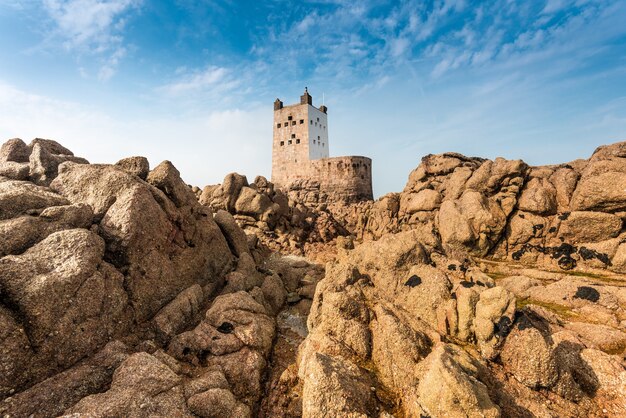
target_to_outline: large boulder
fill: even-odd
[[[52,206],[60,206],[69,204],[68,199],[53,192],[48,188],[35,185],[29,182],[8,180],[0,183],[0,220],[10,219],[22,215],[37,213],[46,208]]]
[[[106,391],[111,382],[113,373],[128,356],[128,348],[119,341],[112,341],[92,357],[85,360],[73,367],[55,375],[3,401],[0,405],[0,415],[5,416],[24,417],[28,416],[55,417],[60,415],[83,398],[91,394]]]
[[[491,400],[486,385],[480,381],[479,376],[483,366],[460,349],[451,345],[441,344],[433,349],[432,353],[426,358],[421,366],[423,370],[417,389],[420,404],[427,416],[438,417],[500,417],[500,408]]]
[[[557,381],[559,373],[554,351],[548,338],[527,319],[523,317],[517,323],[507,338],[500,355],[501,360],[507,371],[513,375],[518,381],[532,389],[552,387]]]
[[[597,211],[608,211],[612,212],[626,209],[626,165],[621,157],[607,160],[599,159],[590,162],[583,172],[573,195],[571,203],[571,209],[575,211],[584,211],[588,210]]]
[[[219,228],[213,220],[209,209],[198,204],[192,193],[180,178],[176,169],[166,162],[156,168],[148,177],[153,186],[117,167],[106,165],[84,165],[65,163],[51,187],[74,203],[85,203],[92,207],[99,230],[106,243],[106,257],[119,269],[125,271],[126,285],[137,320],[141,322],[149,319],[180,292],[196,283],[202,286],[219,280],[232,266],[232,257],[226,241]]]
[[[602,241],[618,236],[622,228],[622,219],[615,215],[607,213],[587,211],[575,211],[570,213],[560,226],[558,236],[568,242],[587,243]]]
[[[13,162],[24,163],[28,162],[30,154],[30,150],[28,146],[19,138],[9,139],[9,140],[2,144],[0,148],[0,163],[7,162]]]
[[[557,208],[556,195],[556,191],[553,185],[546,179],[533,178],[525,185],[524,189],[519,198],[518,205],[519,210],[525,211],[542,215],[552,215],[556,213]]]
[[[492,359],[496,357],[500,348],[512,326],[516,307],[516,300],[515,296],[504,288],[498,286],[486,290],[482,292],[476,306],[474,324],[474,330],[477,342],[483,357],[487,359]]]
[[[481,256],[486,255],[499,239],[506,226],[506,214],[499,204],[476,191],[466,191],[457,201],[445,201],[441,206],[438,218],[438,224],[442,242],[446,246],[463,250]]]
[[[30,215],[21,216],[16,218],[5,220],[0,220],[0,257],[10,254],[17,254],[21,253],[36,243],[42,240],[50,234],[61,230],[79,228],[87,228],[91,226],[93,215],[91,209],[88,205],[80,204],[75,205],[54,206],[44,209],[37,217],[37,211],[32,211]]]
[[[135,175],[145,181],[150,171],[150,167],[149,162],[146,157],[136,156],[134,157],[129,157],[118,161],[115,165],[118,166],[126,171],[130,174]]]
[[[2,357],[2,362],[13,363],[15,358],[23,358],[25,352],[33,357],[32,363],[11,373],[2,375],[1,387],[17,387],[31,379],[42,379],[58,367],[68,367],[86,355],[91,354],[113,337],[127,331],[131,317],[128,307],[128,298],[123,286],[123,276],[104,260],[104,242],[100,237],[84,229],[75,229],[53,233],[20,256],[6,256],[0,260],[0,286],[3,296],[3,302],[14,310],[28,338],[28,343],[6,357]],[[9,338],[3,344],[11,343]]]
[[[169,367],[150,354],[143,352],[132,355],[126,359],[114,373],[110,388],[105,392],[86,397],[65,412],[67,417],[76,416],[104,417],[119,416],[148,417],[158,416],[195,417],[188,408],[184,396],[181,378],[174,373]]]
[[[375,403],[371,389],[372,383],[366,372],[354,364],[341,358],[316,353],[308,359],[306,377],[303,384],[302,395],[302,402],[303,418],[319,418],[332,416],[339,417],[359,418],[369,416],[373,416]]]

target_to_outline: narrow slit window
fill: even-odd
[[[310,124],[313,125],[313,120],[310,120]]]
[[[284,146],[284,141],[280,141],[280,146]]]

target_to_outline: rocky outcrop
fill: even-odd
[[[259,265],[262,261],[229,212],[215,214],[207,207],[199,204],[192,190],[182,181],[176,168],[167,160],[150,171],[146,158],[138,157],[122,160],[116,165],[91,165],[53,141],[35,140],[29,147],[20,140],[11,140],[1,148],[0,207],[0,354],[0,414],[12,416],[82,416],[250,416],[258,406],[275,331],[275,319],[288,298],[281,276]],[[26,175],[3,169],[17,164],[30,167]],[[223,339],[217,342],[206,335],[209,330]],[[298,295],[301,284],[297,281],[291,291]],[[292,267],[280,267],[286,274]],[[189,372],[197,378],[189,381]]]
[[[626,205],[626,187],[620,183],[620,175],[626,175],[626,158],[619,150],[624,149],[624,142],[599,148],[589,160],[581,160],[554,166],[531,167],[520,161],[510,161],[499,158],[494,161],[448,153],[423,157],[421,164],[411,173],[405,188],[401,193],[387,195],[372,203],[366,202],[347,208],[330,204],[329,208],[336,218],[359,239],[378,239],[384,235],[410,229],[432,231],[443,251],[461,258],[469,256],[535,265],[548,269],[591,271],[595,269],[605,269],[617,272],[626,272],[626,247],[622,249],[626,236],[622,226]]]
[[[74,156],[72,152],[54,141],[45,139],[35,139],[27,146],[22,140],[16,138],[5,142],[0,150],[0,175],[15,180],[29,180],[38,185],[48,185],[56,177],[59,165],[66,161],[71,161],[76,163],[87,164],[87,160]]]
[[[246,177],[235,173],[226,176],[222,184],[214,186],[206,186],[198,196],[200,203],[209,207],[218,214],[216,218],[223,228],[228,228],[229,219],[224,212],[231,214],[237,223],[249,237],[253,237],[270,250],[302,255],[306,253],[310,258],[316,251],[316,246],[334,242],[336,237],[349,235],[346,230],[323,205],[311,207],[289,197],[262,176],[258,176],[253,183],[249,184]],[[230,243],[232,247],[236,241],[242,242],[240,238]]]
[[[286,195],[260,176],[251,185],[244,176],[230,174],[221,185],[197,189],[186,185],[168,160],[151,169],[145,157],[130,157],[113,165],[88,163],[53,141],[35,140],[30,146],[16,139],[0,148],[0,321],[0,416],[42,416],[310,417],[625,416],[626,293],[621,275],[623,232],[619,183],[625,144],[600,148],[590,160],[549,167],[530,167],[520,161],[486,160],[451,153],[425,157],[402,192],[346,207],[332,204],[309,207]],[[273,250],[328,256],[326,269],[295,255],[271,254]],[[607,176],[605,190],[598,192],[597,176]]]

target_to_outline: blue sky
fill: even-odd
[[[292,1],[177,0],[169,1],[126,0],[0,0],[0,139],[45,137],[55,139],[93,162],[112,162],[129,155],[146,155],[154,165],[167,158],[178,167],[186,181],[199,186],[219,182],[230,171],[270,176],[273,101],[277,96],[287,103],[296,102],[306,85],[318,106],[324,95],[329,111],[330,155],[365,155],[373,158],[375,195],[402,190],[409,173],[425,154],[452,151],[486,157],[521,158],[532,164],[558,163],[589,156],[598,145],[626,139],[626,1],[579,0],[515,1],[348,1],[344,0]]]

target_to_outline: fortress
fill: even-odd
[[[313,106],[312,97],[306,88],[300,99],[300,103],[286,106],[278,98],[274,103],[274,117],[272,163],[272,182],[289,193],[299,195],[304,201],[322,203],[338,201],[349,203],[373,199],[371,175],[371,159],[361,156],[329,157],[328,108],[323,105],[318,108]]]

